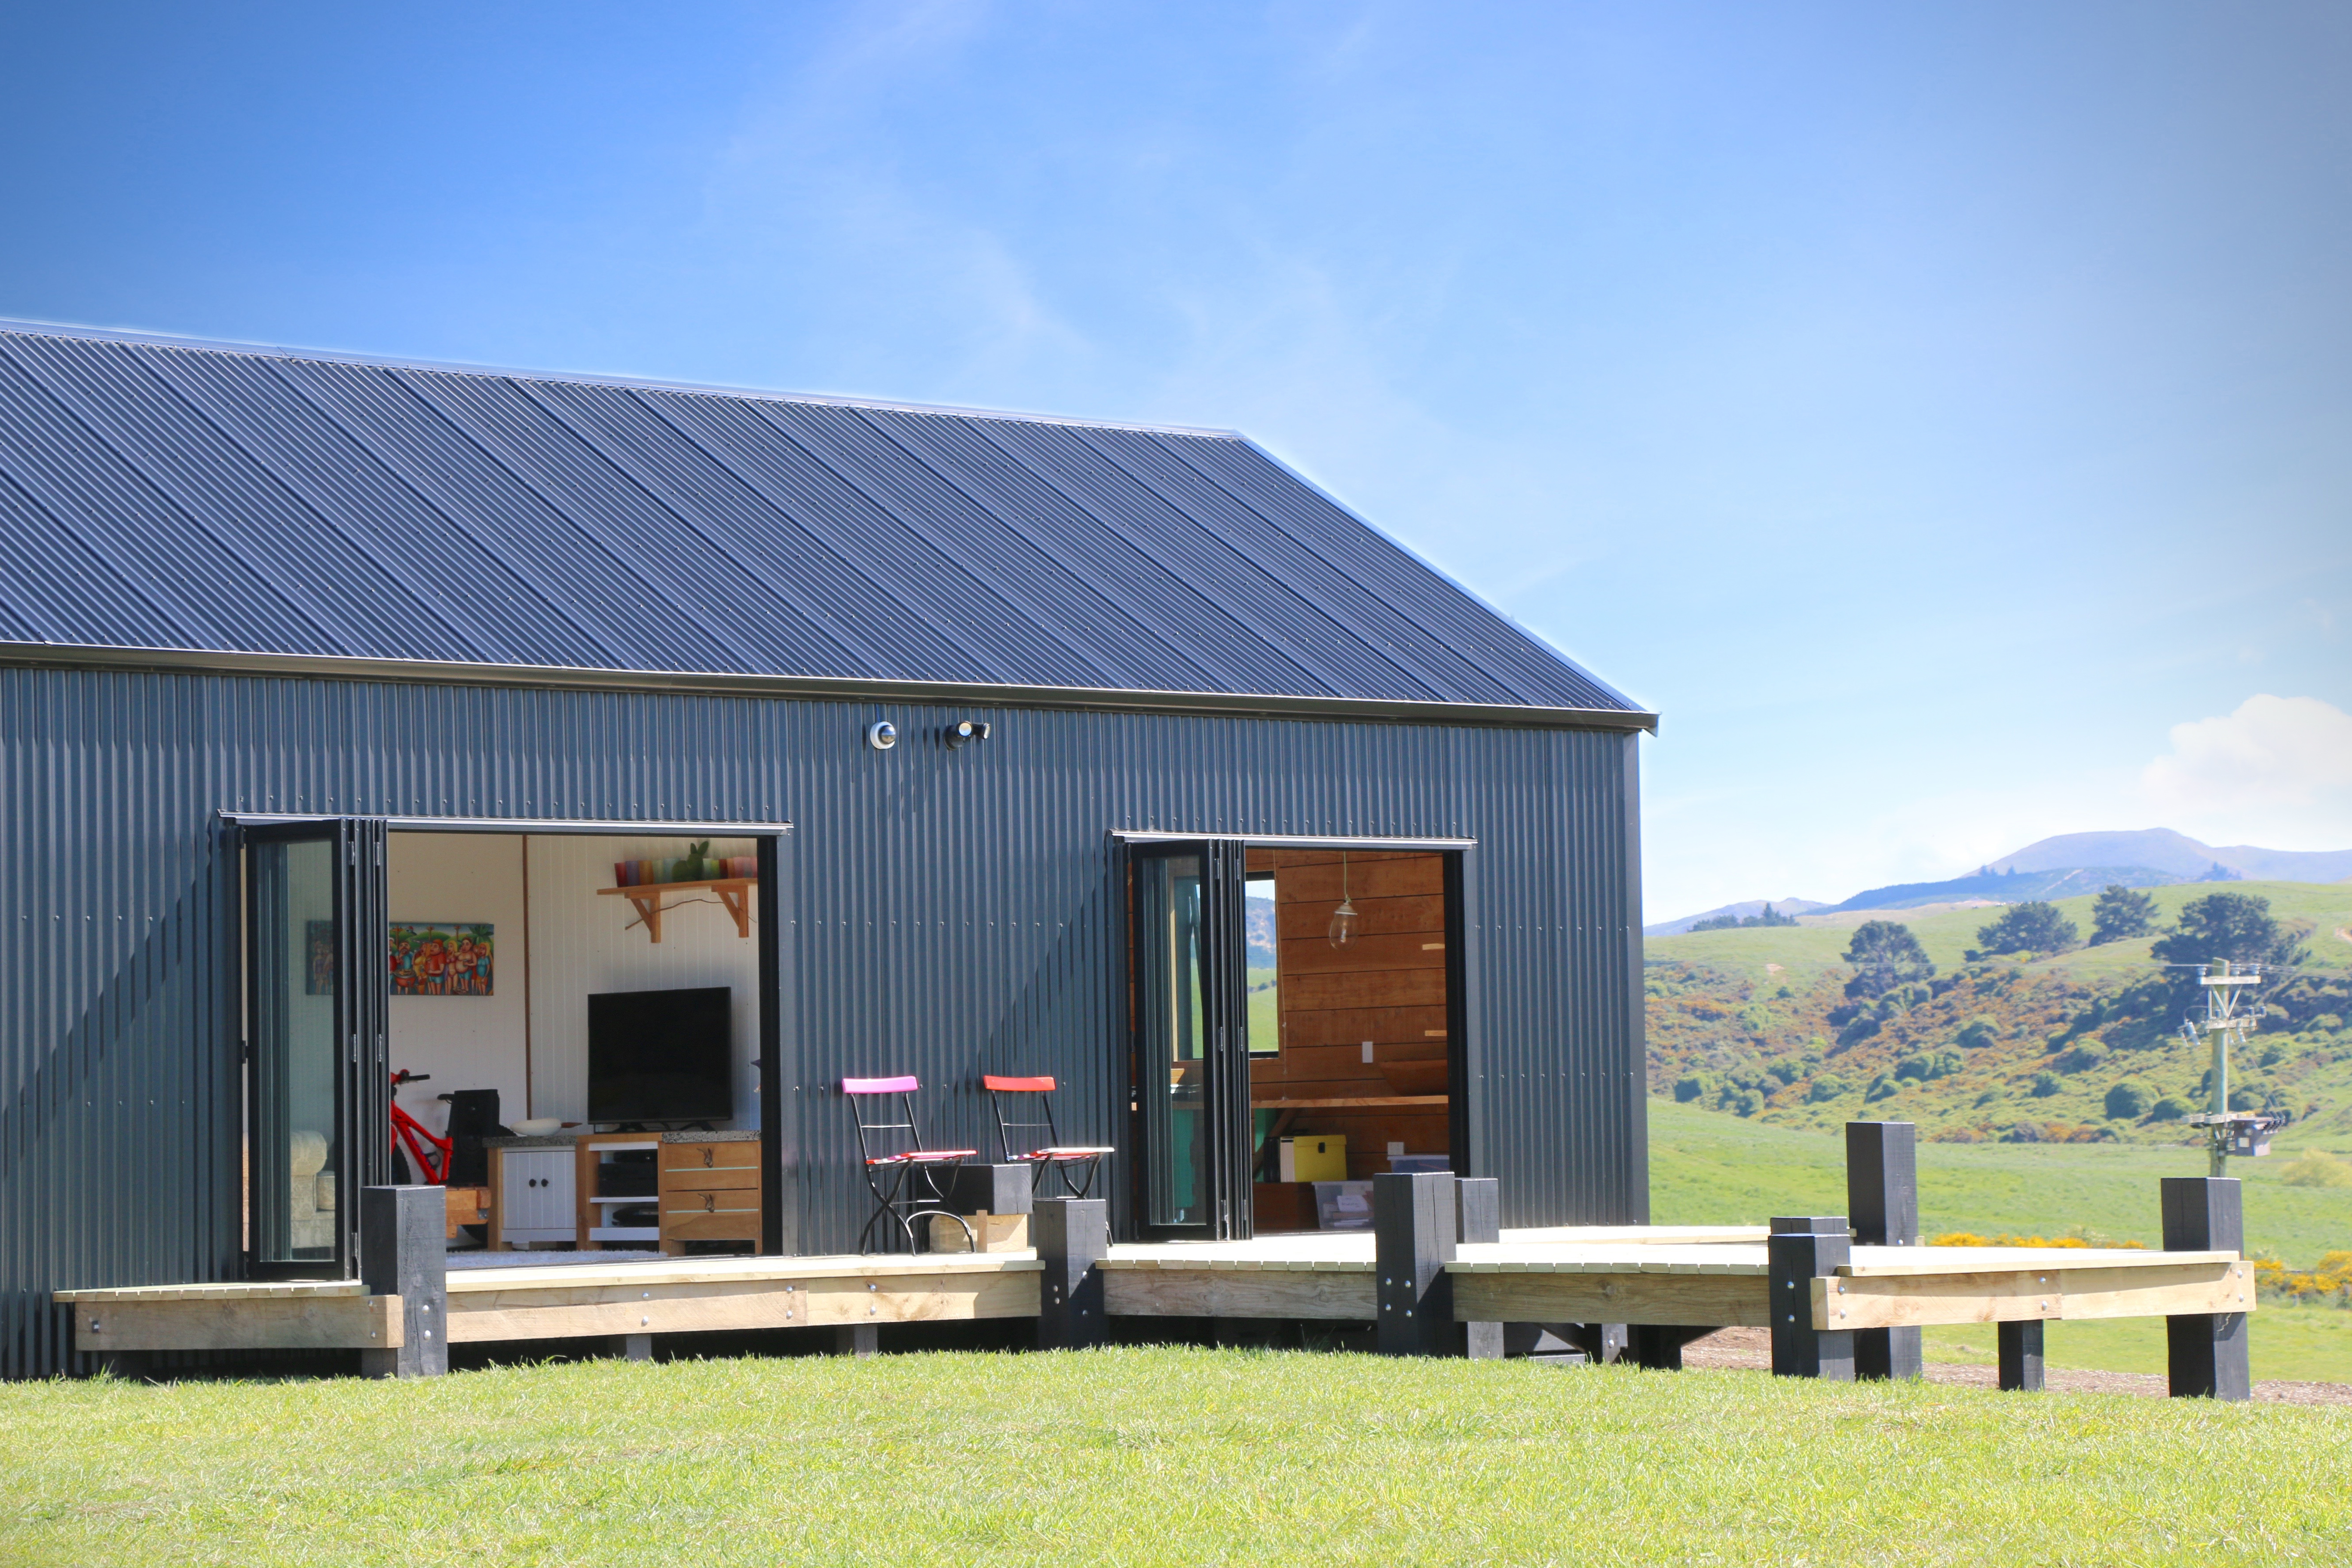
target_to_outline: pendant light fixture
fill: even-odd
[[[1331,917],[1328,931],[1328,942],[1334,949],[1344,947],[1354,939],[1360,921],[1359,913],[1353,905],[1349,891],[1347,855],[1343,850],[1341,858],[1342,871],[1342,900]]]

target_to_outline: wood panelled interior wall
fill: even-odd
[[[1249,851],[1248,870],[1275,876],[1281,1051],[1251,1059],[1253,1103],[1277,1110],[1276,1135],[1324,1132],[1347,1136],[1349,1177],[1363,1180],[1385,1170],[1391,1142],[1416,1154],[1449,1152],[1446,920],[1444,858],[1432,852],[1347,852],[1332,850],[1256,849]],[[1359,916],[1354,938],[1336,948],[1328,938],[1329,924],[1342,897],[1343,886]],[[1281,1101],[1332,1101],[1355,1104],[1282,1106]]]

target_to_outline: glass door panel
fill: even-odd
[[[389,982],[383,862],[383,826],[380,821],[341,819],[249,830],[246,835],[247,1138],[246,1158],[252,1271],[258,1276],[341,1276],[355,1264],[357,1196],[363,1186],[391,1181],[388,1069],[384,1060]]]
[[[1145,1225],[1155,1229],[1205,1226],[1209,1214],[1209,1003],[1202,958],[1202,857],[1166,855],[1145,858],[1137,866],[1137,906],[1140,1038],[1139,1099],[1143,1119]]]
[[[1211,839],[1195,845],[1154,846],[1133,859],[1137,1013],[1136,1072],[1141,1226],[1146,1234],[1237,1239],[1250,1235],[1248,1069],[1244,987],[1246,928],[1241,877],[1242,853],[1239,844]]]
[[[335,1001],[343,944],[337,926],[338,845],[332,838],[255,844],[249,857],[253,1122],[249,1173],[255,1256],[260,1265],[332,1264],[340,1249],[338,1215],[346,1194],[338,1190],[341,1064]]]

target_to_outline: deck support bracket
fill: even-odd
[[[1774,1216],[1768,1240],[1769,1310],[1771,1337],[1771,1369],[1774,1374],[1851,1382],[1855,1374],[1853,1331],[1817,1329],[1814,1324],[1813,1280],[1831,1276],[1851,1261],[1852,1242],[1845,1216]]]
[[[1105,1286],[1100,1263],[1109,1251],[1107,1200],[1062,1197],[1035,1199],[1032,1212],[1032,1239],[1044,1271],[1039,1289],[1038,1345],[1040,1349],[1078,1349],[1101,1343],[1106,1332]]]
[[[2044,1325],[2042,1320],[2003,1321],[1997,1324],[1998,1352],[1998,1385],[2001,1391],[2041,1392],[2044,1387]]]
[[[1916,1247],[1920,1245],[1915,1123],[1853,1121],[1845,1125],[1849,1211],[1856,1247]],[[1916,1327],[1858,1330],[1853,1336],[1855,1375],[1864,1379],[1916,1379],[1924,1375],[1923,1332]]]
[[[2251,1398],[2251,1373],[2246,1313],[2184,1314],[2167,1318],[2169,1394],[2176,1397],[2208,1397],[2241,1402]],[[2160,1179],[2163,1247],[2168,1251],[2225,1251],[2243,1254],[2243,1232],[2241,1185],[2235,1178],[2171,1177]]]
[[[401,1302],[402,1335],[397,1347],[361,1351],[362,1373],[372,1377],[439,1376],[449,1369],[446,1265],[446,1202],[444,1188],[435,1185],[368,1187],[361,1194],[360,1261],[363,1288],[370,1296],[397,1296]]]

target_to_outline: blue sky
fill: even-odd
[[[2352,12],[2338,5],[1809,5],[970,4],[635,6],[16,5],[1,17],[0,315],[377,353],[1239,427],[1665,718],[1645,757],[1649,907],[1656,919],[1747,896],[1842,897],[1865,885],[1951,873],[2052,832],[2168,825],[2219,843],[2352,845]]]

